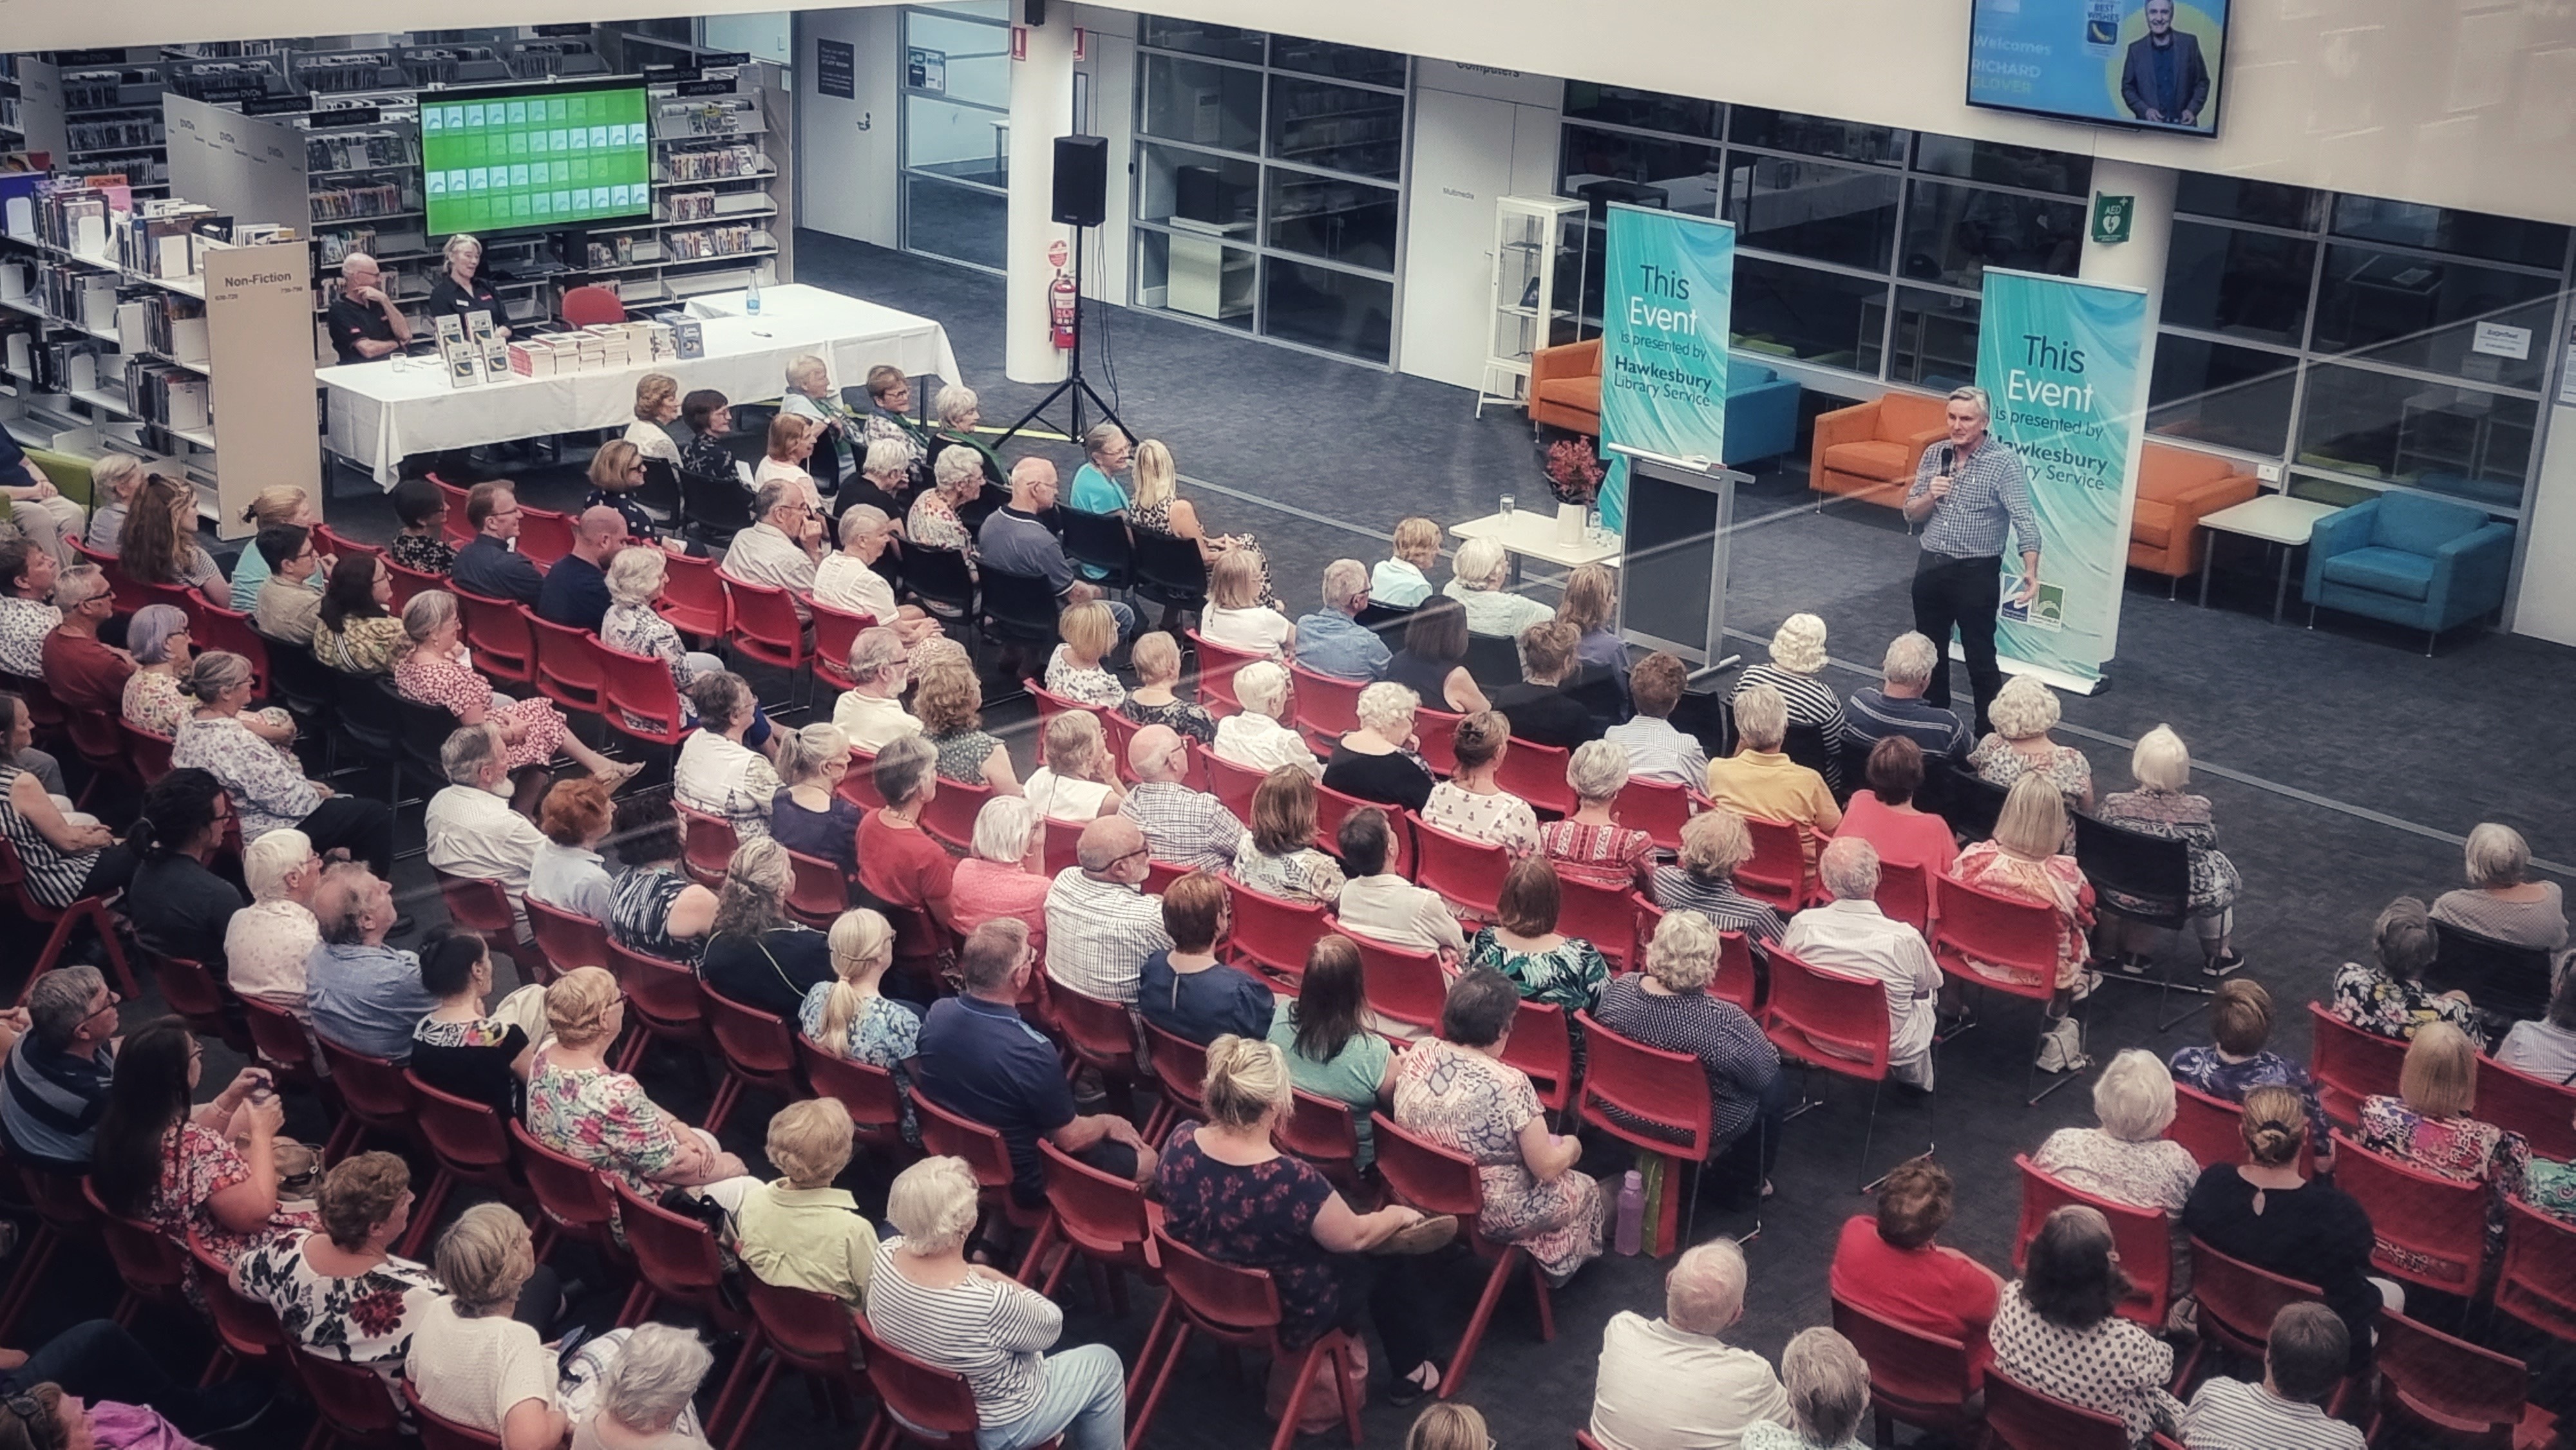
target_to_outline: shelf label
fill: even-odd
[[[309,112],[313,108],[310,94],[295,94],[276,96],[252,96],[244,99],[239,109],[247,116],[261,116]]]
[[[727,77],[718,79],[708,79],[678,83],[675,89],[677,95],[684,97],[726,95],[737,93],[737,82],[735,78]]]
[[[381,117],[380,107],[372,106],[354,106],[312,113],[307,125],[308,130],[377,124]]]

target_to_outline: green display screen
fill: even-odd
[[[650,143],[645,89],[626,86],[582,91],[551,87],[541,94],[488,93],[473,99],[422,97],[420,119],[428,230],[432,236],[557,226],[652,214]]]

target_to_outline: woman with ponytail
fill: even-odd
[[[2374,1242],[2371,1221],[2358,1201],[2335,1186],[2302,1173],[2301,1151],[2309,1145],[2310,1123],[2303,1095],[2288,1085],[2256,1086],[2246,1094],[2239,1126],[2249,1162],[2214,1165],[2201,1172],[2182,1214],[2182,1229],[2224,1255],[2279,1275],[2317,1286],[2348,1329],[2355,1369],[2368,1364],[2372,1342],[2371,1326],[2381,1308],[2403,1309],[2403,1294],[2396,1284],[2369,1275]]]
[[[797,1015],[801,1034],[835,1056],[889,1070],[904,1098],[902,1129],[908,1142],[917,1139],[909,1088],[922,1018],[914,1004],[885,996],[880,987],[894,956],[894,930],[886,918],[875,910],[861,908],[844,912],[833,924],[826,939],[835,980],[810,988]]]

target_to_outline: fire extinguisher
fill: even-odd
[[[1051,328],[1054,346],[1068,351],[1074,347],[1078,299],[1075,283],[1064,271],[1058,270],[1049,288]]]

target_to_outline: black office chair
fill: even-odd
[[[987,490],[1000,489],[1007,495],[1007,478],[995,455],[960,440],[933,431],[929,437],[924,465],[935,475],[940,457],[950,448],[967,447],[976,453],[986,481]]]
[[[1174,614],[1203,612],[1207,602],[1207,573],[1196,542],[1149,529],[1133,530],[1133,591],[1139,596],[1162,607],[1168,624]]]
[[[1399,644],[1402,632],[1415,612],[1413,607],[1398,608],[1373,602],[1366,606],[1354,617],[1357,624],[1376,632],[1394,648]]]
[[[1868,786],[1868,760],[1877,742],[1866,740],[1847,734],[1840,760],[1846,796],[1855,795]],[[1931,763],[1927,761],[1925,767],[1928,775]],[[1922,798],[1918,789],[1917,802]],[[1918,804],[1918,809],[1927,808]]]
[[[2545,949],[2512,945],[2436,920],[2437,957],[2424,974],[2425,985],[2436,992],[2464,991],[2483,1015],[2508,1020],[2527,1020],[2545,1017],[2552,990],[2551,953]]]
[[[988,480],[976,497],[957,506],[956,510],[961,524],[970,536],[979,536],[982,523],[992,514],[1008,504],[1010,496],[1007,486]]]
[[[1472,678],[1490,694],[1495,689],[1518,684],[1522,679],[1517,642],[1509,637],[1478,634],[1470,632],[1464,664]]]
[[[1849,778],[1842,772],[1841,763],[1826,745],[1822,725],[1791,721],[1785,728],[1783,751],[1792,762],[1814,771],[1826,780],[1839,804],[1849,797]]]
[[[735,478],[710,478],[693,472],[680,472],[683,534],[718,551],[729,545],[735,534],[752,526],[751,496]]]
[[[1052,584],[1044,577],[1010,574],[987,565],[981,570],[981,606],[978,619],[985,638],[1002,645],[1001,665],[1004,676],[1014,682],[1031,672],[1023,647],[1035,649],[1041,656],[1057,640],[1060,605]]]
[[[679,520],[684,510],[682,488],[677,467],[668,460],[648,457],[641,460],[646,479],[635,495],[637,501],[656,517],[666,522]]]
[[[433,795],[447,784],[440,756],[445,742],[459,726],[456,717],[442,706],[410,700],[394,692],[400,727],[399,770],[418,782],[422,795]]]
[[[1125,519],[1116,515],[1104,515],[1068,508],[1058,510],[1063,527],[1062,542],[1067,556],[1077,563],[1101,570],[1105,577],[1094,581],[1112,592],[1124,592],[1133,586],[1133,552]]]
[[[1960,837],[1972,843],[1992,838],[2008,789],[1986,781],[1964,768],[1943,763],[1939,770],[1938,811]],[[1927,760],[1927,783],[1932,775],[1934,762]]]
[[[2125,919],[2177,932],[2187,927],[2190,884],[2189,847],[2183,840],[2152,835],[2079,813],[2074,816],[2077,862],[2098,893],[2115,892],[2144,909],[2118,908],[2118,914]],[[2196,1007],[2167,1020],[2162,1011],[2174,987],[2171,958],[2167,958],[2161,975],[2158,1030],[2162,1032],[2200,1008]],[[2205,997],[2211,989],[2188,985],[2182,990]]]
[[[273,702],[284,706],[303,724],[318,725],[326,721],[337,699],[338,686],[332,670],[313,655],[309,646],[259,632],[268,656],[270,677],[269,684]]]
[[[400,714],[400,698],[390,677],[334,672],[338,708],[332,719],[337,740],[357,760],[369,767],[380,767],[386,771],[387,794],[382,798],[397,808],[412,802],[401,795],[403,721]]]
[[[975,614],[976,590],[974,575],[963,552],[909,544],[903,549],[901,588],[930,612],[952,619],[971,620]]]

